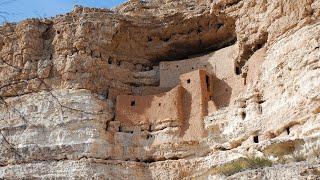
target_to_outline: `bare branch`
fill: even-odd
[[[9,144],[10,150],[11,150],[19,157],[21,158],[22,157],[15,148],[14,145],[11,144],[4,135],[0,129],[0,133],[4,141],[4,143],[5,141],[8,146]]]
[[[19,110],[14,107],[12,107],[5,101],[3,97],[0,96],[0,98],[1,102],[5,105],[7,109],[12,108],[13,110],[13,112],[17,113],[20,118],[25,122],[23,123],[27,123],[28,122],[27,119],[26,119],[24,114],[19,111]]]
[[[21,70],[22,72],[22,68],[18,67],[19,66],[15,66],[11,64],[10,64],[7,62],[3,60],[0,60],[0,62],[6,64],[6,65],[11,67],[15,69],[20,72]]]
[[[20,96],[23,94],[19,94],[13,87],[15,85],[23,83],[26,84],[30,83],[31,80],[35,80],[40,81],[39,90],[41,90],[49,93],[51,97],[53,97],[54,101],[60,106],[61,117],[62,119],[64,112],[65,114],[65,109],[67,109],[73,111],[81,112],[83,113],[95,115],[100,115],[105,113],[103,112],[96,113],[90,112],[88,112],[84,110],[78,109],[64,105],[59,99],[52,91],[52,89],[45,81],[45,79],[36,76],[27,79],[23,79],[17,80],[4,84],[0,86],[0,90],[2,90],[5,88],[12,88],[12,92],[13,91],[18,95],[16,96]],[[20,111],[13,105],[12,105],[6,101],[5,97],[0,96],[0,104],[3,104],[7,111],[12,112],[16,114],[22,119],[26,126],[28,125],[28,121],[26,115]],[[8,140],[0,128],[0,135],[2,136],[3,142],[4,142],[9,146],[8,148],[16,155],[20,158],[22,158],[22,157],[17,150],[13,144]],[[10,64],[2,60],[3,61],[0,61],[11,67],[20,71],[24,70],[23,69],[19,67]],[[23,106],[23,104],[21,101],[21,106]],[[40,87],[44,86],[44,89]],[[53,100],[48,100],[51,101]]]
[[[74,111],[76,111],[88,114],[95,115],[100,115],[104,113],[96,113],[88,112],[83,110],[70,107],[63,105],[60,101],[52,92],[51,88],[45,83],[43,79],[39,78],[38,79],[38,80],[42,81],[40,82],[44,84],[46,88],[45,91],[49,93],[56,101],[59,105],[60,107]]]

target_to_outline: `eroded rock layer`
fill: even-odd
[[[257,0],[152,0],[148,1],[132,0],[111,10],[76,7],[72,12],[49,19],[29,19],[16,24],[6,24],[0,27],[0,147],[0,179],[56,178],[69,179],[271,179],[320,179],[320,43],[320,0],[281,1]]]

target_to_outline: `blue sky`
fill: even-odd
[[[0,15],[4,15],[7,17],[7,21],[12,22],[17,22],[27,18],[34,17],[49,17],[54,16],[58,14],[62,14],[71,11],[74,5],[79,5],[91,7],[96,7],[111,8],[124,2],[127,0],[0,0],[0,11]],[[2,18],[0,18],[1,25],[4,19]],[[1,12],[6,12],[10,14],[2,13]]]

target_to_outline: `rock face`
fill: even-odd
[[[0,179],[153,179],[320,179],[320,0],[283,1],[277,0],[152,0],[145,1],[132,0],[111,10],[76,7],[72,12],[49,19],[29,19],[16,24],[6,24],[0,27],[0,147]]]

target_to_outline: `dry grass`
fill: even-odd
[[[212,174],[223,174],[227,176],[229,176],[242,171],[250,169],[254,169],[264,167],[270,166],[272,165],[272,161],[268,160],[270,159],[255,157],[249,157],[247,158],[241,158],[232,162],[215,167],[212,171]]]

